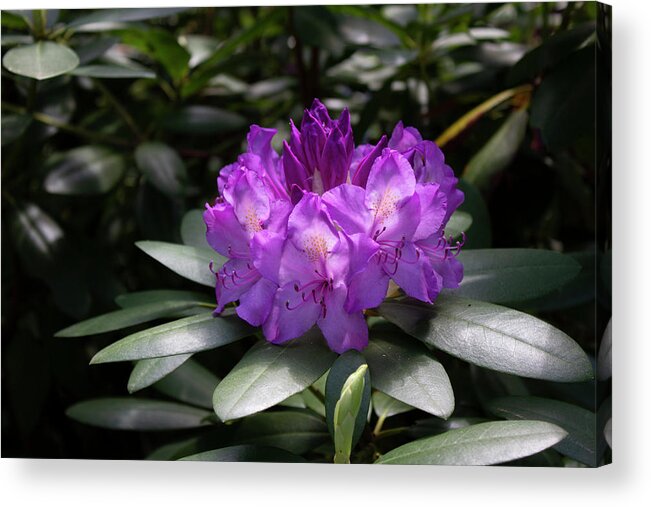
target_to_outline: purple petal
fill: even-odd
[[[288,237],[298,250],[302,251],[311,262],[320,262],[324,260],[328,252],[334,249],[339,240],[338,233],[323,205],[320,197],[312,193],[306,193],[291,213],[288,220]]]
[[[416,194],[418,195],[420,204],[420,220],[417,228],[413,236],[413,241],[426,238],[440,231],[444,225],[447,208],[447,202],[445,194],[441,191],[438,184],[416,184]]]
[[[312,190],[308,185],[308,173],[304,165],[299,160],[286,141],[284,141],[283,148],[282,163],[286,182],[289,188],[289,193],[294,204],[303,196],[299,189]]]
[[[238,316],[246,321],[253,326],[261,326],[266,320],[270,312],[278,286],[269,280],[261,278],[245,292],[239,297],[240,303],[236,310]]]
[[[373,147],[370,145],[366,145],[359,153],[362,157],[357,165],[353,175],[351,178],[351,184],[366,187],[366,186],[370,171],[375,161],[387,145],[387,139],[386,135],[383,135],[379,142]]]
[[[237,300],[255,284],[260,279],[260,275],[251,265],[247,259],[231,259],[224,264],[217,273],[216,292],[216,297],[217,305],[216,312],[220,313],[226,304]]]
[[[412,127],[404,127],[402,121],[399,121],[395,126],[388,144],[388,147],[399,151],[402,153],[406,152],[412,148],[418,143],[422,141],[422,137],[418,130]]]
[[[252,238],[250,250],[251,250],[251,258],[254,265],[261,275],[279,285],[279,273],[284,244],[285,244],[285,236],[281,234],[265,230],[257,234]]]
[[[249,254],[249,238],[244,229],[238,220],[231,205],[227,203],[218,203],[213,206],[206,205],[206,209],[202,215],[207,227],[206,238],[210,246],[222,255],[228,257],[235,257],[248,258]]]
[[[231,193],[231,197],[236,217],[245,230],[251,235],[262,230],[264,224],[270,216],[270,209],[271,211],[269,196],[260,178],[253,171],[247,171],[242,173],[233,186]]]
[[[365,320],[361,311],[350,313],[345,310],[344,305],[346,297],[346,289],[343,284],[335,287],[333,291],[329,294],[327,299],[325,316],[319,319],[318,324],[330,348],[334,351],[340,354],[352,349],[360,351],[368,344],[368,329]]]
[[[374,308],[380,305],[385,298],[388,288],[390,278],[385,272],[382,265],[377,260],[377,258],[372,258],[365,269],[356,273],[352,278],[349,285],[346,306],[347,311],[360,311],[367,308]]]
[[[273,305],[267,319],[263,325],[263,331],[267,340],[273,343],[281,343],[299,337],[308,331],[316,322],[322,310],[321,306],[310,299],[303,301],[300,293],[294,290],[294,284],[287,284],[276,292]]]
[[[348,234],[363,233],[370,234],[373,221],[373,217],[365,202],[366,194],[365,190],[361,187],[349,184],[343,184],[325,193],[322,198],[332,219]]]
[[[402,250],[402,256],[397,265],[385,264],[385,269],[398,286],[409,296],[431,304],[431,299],[429,295],[429,284],[433,282],[432,269],[430,265],[429,260],[425,255],[420,255],[413,243],[407,243]],[[392,272],[393,268],[396,272]]]

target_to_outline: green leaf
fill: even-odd
[[[397,448],[382,456],[376,463],[382,464],[468,465],[488,465],[506,462],[537,453],[561,441],[567,434],[564,430],[550,423],[538,421],[505,421],[501,422],[487,422],[449,431],[443,434],[414,441]]]
[[[204,452],[181,458],[179,459],[183,461],[201,461],[224,462],[245,462],[298,463],[304,463],[307,461],[301,457],[282,449],[268,446],[250,445],[238,445]]]
[[[78,403],[67,409],[66,415],[77,421],[91,425],[111,429],[144,431],[181,429],[201,427],[209,424],[208,420],[211,415],[208,411],[176,403],[134,398],[99,398]]]
[[[177,153],[166,144],[159,142],[148,142],[139,145],[135,152],[135,159],[138,167],[154,186],[163,193],[172,196],[183,195],[187,177],[187,171],[185,165]]]
[[[355,432],[358,418],[361,414],[365,418],[368,413],[368,401],[365,408],[362,403],[364,395],[369,399],[365,377],[368,372],[368,364],[361,364],[346,380],[342,388],[334,409],[333,420],[335,453],[334,462],[338,464],[349,464],[351,451],[353,447],[353,436]]]
[[[459,210],[470,214],[472,218],[472,223],[468,229],[465,247],[469,249],[484,248],[490,247],[492,243],[492,234],[490,216],[485,202],[478,188],[474,185],[464,179],[460,179],[458,186],[464,193],[464,201],[459,208]]]
[[[212,400],[213,392],[220,381],[221,380],[206,368],[194,360],[190,359],[184,363],[174,371],[157,382],[154,386],[157,390],[177,400],[190,404],[210,409],[212,409]]]
[[[139,21],[170,16],[177,13],[187,10],[187,8],[122,8],[118,9],[99,9],[89,14],[82,15],[72,20],[67,26],[71,28],[100,23],[118,23]]]
[[[181,225],[181,237],[184,244],[198,248],[204,248],[209,249],[210,247],[206,239],[206,225],[203,219],[203,211],[196,209],[187,212],[184,216]]]
[[[111,64],[96,64],[94,65],[87,65],[78,67],[70,73],[76,76],[81,76],[106,79],[139,79],[137,78],[153,79],[157,76],[155,73],[145,68],[137,68]]]
[[[533,95],[531,105],[531,125],[540,129],[544,143],[550,149],[556,151],[569,146],[580,136],[594,136],[595,116],[595,44],[581,49],[568,57],[544,79]]]
[[[350,376],[362,366],[367,364],[363,355],[355,350],[351,350],[339,356],[332,365],[327,375],[325,391],[325,399],[326,419],[330,433],[334,438],[334,422],[335,408],[341,396],[343,387]],[[355,446],[361,436],[366,424],[368,409],[371,397],[371,378],[368,369],[365,374],[364,392],[361,401],[361,407],[355,421],[354,432],[352,435],[351,448]]]
[[[552,423],[562,428],[568,433],[567,437],[553,447],[559,452],[591,466],[596,466],[596,436],[595,432],[596,420],[595,413],[571,404],[554,400],[530,396],[523,397],[516,396],[495,399],[487,403],[487,409],[496,416],[511,420],[537,420]]]
[[[250,349],[240,361],[215,389],[213,400],[214,411],[222,421],[240,418],[258,412],[275,405],[292,395],[301,391],[317,380],[332,364],[335,354],[329,350],[320,334],[315,332],[279,346],[268,343],[259,343]]]
[[[471,227],[473,220],[471,215],[467,212],[456,210],[451,216],[446,226],[444,235],[447,237],[453,236],[451,237],[455,238],[459,237]]]
[[[464,276],[460,287],[454,291],[455,295],[491,302],[500,303],[524,301],[541,296],[560,288],[575,277],[581,271],[581,265],[570,256],[547,250],[527,249],[482,249],[480,250],[463,250],[459,256],[464,268]]]
[[[99,146],[83,146],[54,157],[49,164],[49,172],[43,185],[47,192],[54,194],[67,195],[88,195],[101,194],[107,192],[115,186],[121,178],[125,169],[125,163],[123,157],[118,153],[110,149]]]
[[[148,290],[122,294],[116,297],[115,301],[118,306],[125,308],[155,303],[174,301],[183,301],[195,303],[198,306],[205,306],[214,305],[214,299],[210,296],[198,292],[178,290]]]
[[[596,32],[594,23],[587,23],[575,27],[569,30],[560,31],[552,36],[547,38],[538,46],[525,54],[511,69],[507,77],[509,83],[514,85],[527,80],[532,80],[538,75],[550,69],[565,58]]]
[[[212,262],[215,272],[223,263],[225,259],[217,253],[212,250],[197,248],[189,246],[157,241],[138,241],[135,245],[149,255],[179,275],[200,284],[214,288],[215,284],[215,276],[211,270],[210,266]]]
[[[363,353],[368,363],[373,387],[398,400],[442,418],[448,418],[454,409],[454,396],[448,375],[443,367],[422,344],[404,337],[381,335],[377,332],[372,334],[369,344]]]
[[[513,160],[524,138],[528,120],[528,114],[526,109],[518,109],[510,114],[506,121],[480,150],[471,159],[465,169],[463,175],[466,180],[481,188],[486,188],[492,177],[507,167]]]
[[[217,38],[203,35],[192,35],[191,34],[179,36],[179,43],[188,51],[191,56],[188,67],[193,68],[202,63],[218,50],[220,42]]]
[[[168,375],[178,368],[192,356],[192,354],[180,354],[180,355],[148,359],[144,359],[137,362],[133,369],[129,378],[127,387],[130,394],[134,393],[151,385]]]
[[[69,72],[78,66],[79,60],[75,52],[66,46],[49,41],[41,41],[34,44],[12,48],[6,53],[3,59],[4,67],[15,74],[39,80],[49,79]]]
[[[385,302],[380,308],[381,314],[409,334],[432,346],[473,364],[495,370],[526,377],[563,382],[579,382],[593,378],[592,366],[587,356],[580,346],[564,333],[541,320],[523,313],[492,304],[440,294],[434,305],[423,304],[409,300]]]
[[[412,406],[404,403],[380,391],[374,391],[372,397],[372,401],[373,409],[377,417],[385,419],[389,417],[410,411],[415,409]]]
[[[128,336],[99,351],[91,360],[91,364],[136,360],[199,352],[216,348],[231,343],[251,334],[254,330],[250,326],[235,316],[213,317],[212,312],[208,312],[203,314],[192,316],[145,330]]]
[[[161,126],[167,130],[180,134],[189,135],[212,135],[235,131],[244,128],[247,123],[246,119],[242,116],[233,112],[209,106],[197,105],[193,105],[168,113],[161,121]]]
[[[612,318],[608,323],[603,335],[599,349],[597,361],[597,378],[601,381],[605,381],[611,377],[612,373]]]
[[[54,336],[61,337],[76,337],[93,335],[121,329],[154,320],[174,316],[183,311],[193,307],[198,306],[193,301],[167,301],[150,303],[133,307],[126,308],[98,316],[75,324],[57,332]]]
[[[3,114],[1,120],[1,145],[4,146],[11,143],[17,139],[26,131],[27,127],[31,124],[32,120],[28,115],[11,115]]]
[[[612,418],[609,418],[604,428],[604,437],[608,445],[612,450]]]

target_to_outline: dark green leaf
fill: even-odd
[[[166,144],[159,142],[148,142],[138,146],[135,152],[135,157],[138,168],[146,175],[150,182],[162,192],[168,195],[174,196],[183,194],[187,178],[187,171],[185,165],[177,153]]]
[[[564,333],[541,320],[520,312],[492,304],[444,295],[440,295],[433,306],[408,300],[386,302],[379,308],[383,316],[417,338],[452,355],[476,365],[516,375],[562,382],[579,382],[593,378],[592,366],[587,356],[580,346]]]
[[[606,423],[606,424],[604,428],[604,436],[608,445],[612,450],[612,418],[610,418]]]
[[[561,441],[567,435],[564,430],[552,424],[539,421],[505,421],[503,422],[487,422],[449,431],[440,435],[414,441],[397,448],[382,456],[376,463],[381,464],[416,464],[439,465],[488,465],[506,462],[537,453]]]
[[[445,236],[448,237],[458,238],[462,233],[467,231],[471,226],[473,221],[472,216],[466,212],[457,210],[451,215],[449,220],[445,227]]]
[[[108,148],[97,146],[83,146],[69,151],[55,158],[50,164],[50,169],[43,186],[49,193],[65,195],[84,195],[105,193],[115,186],[122,176],[125,166],[123,157],[118,153]]]
[[[125,308],[149,304],[154,303],[158,303],[174,301],[185,301],[194,303],[198,306],[205,306],[214,304],[214,297],[197,292],[177,290],[149,290],[123,294],[116,297],[115,301],[118,306]]]
[[[220,379],[203,366],[190,358],[174,371],[157,382],[154,387],[161,392],[177,400],[190,404],[210,409],[212,408],[212,399],[213,393],[220,380]]]
[[[128,381],[128,390],[131,394],[147,387],[153,384],[171,373],[178,368],[192,356],[192,354],[180,354],[180,355],[148,359],[144,359],[137,362],[133,369]]]
[[[415,341],[386,334],[381,335],[377,332],[372,334],[369,344],[363,353],[368,363],[373,387],[398,400],[437,416],[445,418],[450,416],[454,408],[454,396],[449,378],[443,367],[422,344]]]
[[[386,418],[413,410],[414,408],[380,391],[375,391],[372,396],[373,410],[378,418]]]
[[[87,65],[78,67],[70,73],[77,76],[92,77],[106,79],[132,79],[143,78],[152,79],[156,77],[155,73],[145,68],[136,68],[111,64],[98,64],[94,65]]]
[[[270,343],[259,343],[252,348],[222,381],[215,390],[213,398],[214,411],[222,421],[241,418],[273,406],[292,395],[301,391],[316,381],[331,365],[335,357],[334,353],[329,350],[320,334],[315,332],[282,345],[274,345]]]
[[[201,461],[224,462],[267,462],[276,463],[280,462],[289,463],[303,463],[306,461],[301,457],[282,449],[268,446],[248,445],[238,445],[204,452],[179,459],[185,461]]]
[[[94,37],[90,40],[84,39],[80,40],[76,38],[72,40],[79,41],[72,47],[78,56],[80,61],[80,65],[85,65],[93,61],[102,56],[119,41],[119,38],[113,37],[103,37]]]
[[[4,146],[11,143],[20,137],[25,131],[32,121],[30,117],[26,115],[11,115],[3,114],[1,120],[1,145]]]
[[[233,342],[251,334],[253,330],[250,326],[235,316],[219,317],[213,317],[211,311],[154,327],[128,336],[112,344],[98,352],[91,360],[91,364],[135,360],[198,352],[213,349]]]
[[[344,384],[350,375],[356,371],[360,366],[367,363],[363,355],[356,351],[352,350],[339,356],[332,365],[327,377],[325,399],[326,419],[330,433],[334,435],[333,419],[336,405],[340,397],[341,391]],[[354,447],[360,438],[365,426],[371,397],[371,378],[367,369],[365,376],[364,392],[355,425],[352,441],[352,447]]]
[[[3,58],[3,64],[5,68],[14,73],[19,75],[41,80],[52,78],[69,72],[79,65],[79,60],[75,52],[66,46],[49,41],[40,41],[35,44],[13,48],[8,51]]]
[[[517,153],[525,135],[528,118],[527,109],[518,109],[510,114],[505,122],[481,149],[469,162],[464,171],[463,175],[466,180],[480,188],[486,188],[492,177],[500,172],[510,164]]]
[[[564,429],[569,435],[553,447],[561,453],[591,466],[596,466],[596,436],[595,432],[596,420],[595,413],[571,404],[554,400],[529,396],[524,397],[517,396],[494,399],[487,404],[487,409],[496,416],[512,420],[536,420],[550,422]]]
[[[599,349],[597,361],[597,378],[601,381],[605,381],[611,377],[612,373],[612,318],[608,323],[603,335]]]
[[[188,63],[190,59],[190,54],[178,42],[174,35],[170,32],[163,29],[150,28],[145,30],[131,28],[126,30],[121,31],[122,42],[135,48],[145,54],[149,56],[163,67],[167,73],[175,83],[179,83],[186,75],[188,71]]]
[[[196,408],[176,403],[134,398],[99,398],[78,403],[70,407],[66,412],[69,417],[86,424],[112,429],[145,431],[193,428],[207,425],[210,412]]]
[[[119,9],[99,9],[89,14],[85,14],[78,17],[71,21],[67,26],[72,28],[86,25],[102,23],[117,23],[139,21],[170,16],[177,13],[187,10],[187,8],[123,8]]]
[[[179,301],[169,301],[155,302],[137,306],[125,308],[89,319],[75,324],[57,332],[55,336],[60,337],[78,337],[104,333],[128,327],[158,319],[174,316],[183,311],[198,305],[194,302],[181,300]]]
[[[179,275],[200,284],[211,287],[215,287],[215,276],[211,271],[210,264],[214,263],[213,269],[216,271],[223,263],[225,259],[212,250],[196,248],[189,246],[163,242],[153,241],[141,241],[136,243],[136,246],[155,259]]]
[[[206,239],[206,226],[203,217],[203,212],[200,210],[189,210],[184,216],[181,225],[181,236],[184,244],[198,248],[210,248],[210,247]]]
[[[458,186],[464,193],[464,201],[458,210],[470,213],[472,219],[472,223],[466,232],[467,236],[465,246],[467,248],[489,248],[492,244],[492,234],[490,216],[485,202],[479,190],[472,184],[464,179],[460,179]]]
[[[245,127],[247,122],[245,118],[239,114],[209,106],[197,105],[187,106],[179,110],[171,112],[163,118],[161,124],[163,128],[176,133],[188,135],[212,135],[239,130]]]
[[[455,295],[497,303],[524,301],[544,295],[561,287],[575,277],[581,269],[581,265],[570,256],[547,250],[527,249],[484,249],[480,250],[463,250],[459,256],[464,268],[464,277],[459,289],[454,291]]]

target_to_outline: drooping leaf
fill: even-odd
[[[114,187],[123,175],[125,168],[124,158],[118,153],[108,148],[100,146],[83,146],[71,150],[55,158],[50,164],[49,172],[43,184],[48,193],[66,195],[89,195],[105,193]]]
[[[380,457],[376,464],[416,464],[439,465],[488,465],[506,462],[537,453],[561,441],[567,434],[564,430],[550,423],[539,421],[505,421],[481,423],[464,428],[452,430],[439,435],[414,441],[397,448]]]
[[[581,265],[570,256],[547,250],[529,249],[482,249],[480,250],[463,250],[459,256],[464,268],[464,276],[460,287],[454,290],[455,295],[491,302],[500,303],[526,301],[546,294],[561,287],[575,277],[581,269]]]
[[[450,237],[457,238],[469,229],[473,221],[472,216],[467,212],[456,210],[451,216],[445,228],[445,236]]]
[[[213,250],[196,248],[191,246],[155,241],[138,241],[136,246],[155,259],[179,275],[200,284],[211,287],[215,287],[215,276],[211,271],[210,267],[212,262],[215,272],[222,264],[226,260]]]
[[[371,336],[369,344],[363,353],[369,365],[371,380],[373,387],[398,400],[437,416],[445,418],[450,416],[454,408],[454,396],[448,375],[443,367],[423,345],[406,337],[398,337],[385,333],[374,332]]]
[[[463,178],[481,188],[486,188],[494,175],[499,173],[511,163],[517,153],[525,135],[529,115],[526,109],[518,109],[510,114],[504,123],[474,157],[470,160],[463,173]]]
[[[86,65],[78,67],[70,73],[76,76],[81,76],[105,79],[137,79],[142,78],[149,79],[153,79],[157,76],[154,72],[145,68],[137,68],[111,64],[96,64],[92,65]]]
[[[604,381],[610,378],[612,374],[612,318],[608,323],[603,335],[599,349],[597,361],[597,380]]]
[[[203,214],[201,210],[189,210],[184,216],[181,225],[181,236],[184,244],[198,248],[210,248],[210,247],[206,239],[206,226],[203,218]]]
[[[307,461],[299,456],[282,449],[268,446],[252,445],[238,445],[204,452],[193,455],[180,458],[181,461],[201,461],[224,462],[265,462],[276,463],[280,462],[287,463],[303,463]]]
[[[541,320],[523,313],[493,304],[440,294],[433,306],[408,300],[384,302],[380,309],[382,315],[411,335],[458,358],[483,367],[521,376],[563,382],[578,382],[591,379],[593,375],[592,366],[586,354],[577,343],[564,333]]]
[[[193,407],[176,403],[136,398],[100,398],[81,402],[69,407],[66,412],[67,416],[86,424],[112,429],[146,431],[183,429],[201,427],[209,424],[210,412]]]
[[[222,421],[240,418],[263,410],[274,405],[311,385],[330,367],[334,359],[334,354],[326,345],[319,332],[309,334],[280,346],[269,343],[259,343],[249,350],[242,359],[221,382],[215,390],[213,398],[214,411]]]
[[[162,127],[172,132],[188,135],[213,135],[243,129],[247,123],[245,118],[237,113],[209,106],[197,105],[187,106],[179,110],[170,112],[161,121]]]
[[[104,333],[167,317],[171,317],[176,315],[197,305],[191,301],[181,300],[179,301],[166,301],[150,303],[132,307],[128,307],[95,317],[75,324],[57,332],[54,336],[61,337],[78,337]]]
[[[168,375],[178,368],[192,356],[192,354],[178,354],[180,355],[148,359],[144,359],[137,362],[133,369],[129,378],[127,387],[130,394],[150,386],[159,380]]]
[[[214,390],[221,380],[206,368],[194,360],[190,359],[184,363],[170,374],[158,381],[154,386],[159,391],[177,400],[190,404],[210,409],[212,408],[212,397]]]
[[[138,146],[135,152],[135,158],[138,167],[154,186],[163,193],[172,196],[182,195],[185,188],[187,177],[187,171],[185,165],[177,153],[169,146],[161,142],[147,142]]]
[[[6,69],[16,74],[40,80],[52,78],[69,72],[79,65],[79,60],[75,52],[66,46],[49,41],[40,41],[34,44],[12,48],[3,56],[3,64]]]
[[[568,433],[567,437],[553,447],[559,452],[590,466],[596,466],[596,435],[595,431],[596,423],[596,417],[595,413],[571,404],[554,400],[530,396],[522,397],[516,396],[494,399],[487,404],[488,410],[496,416],[512,420],[536,420],[550,422],[562,428]]]
[[[372,397],[372,401],[373,409],[377,417],[385,419],[386,418],[413,410],[414,410],[414,407],[400,401],[380,391],[374,391]]]
[[[147,290],[118,295],[115,300],[116,304],[122,308],[126,308],[135,306],[172,301],[185,301],[194,303],[198,306],[209,306],[214,304],[214,300],[211,295],[191,291],[175,290]]]
[[[231,343],[251,334],[254,329],[239,318],[232,316],[213,317],[211,311],[203,314],[188,317],[148,329],[128,336],[99,351],[91,360],[91,364],[136,360],[199,352],[216,348]]]
[[[343,387],[347,380],[358,368],[367,363],[363,355],[357,351],[351,350],[339,356],[332,365],[328,374],[326,383],[325,396],[326,419],[330,433],[334,436],[334,417],[336,405],[340,398]],[[352,435],[351,448],[354,447],[359,440],[366,424],[366,418],[371,397],[371,379],[368,370],[365,373],[364,390],[359,411],[354,426],[354,431]]]

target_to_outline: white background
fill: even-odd
[[[455,505],[464,506],[599,506],[648,505],[651,500],[651,451],[650,442],[651,422],[649,379],[651,375],[650,268],[651,138],[651,82],[649,72],[651,45],[651,3],[647,0],[613,0],[613,107],[614,165],[613,176],[614,242],[614,394],[614,465],[597,470],[577,469],[525,469],[494,467],[396,467],[260,464],[170,463],[3,459],[0,463],[0,494],[4,505],[57,505],[129,506],[135,504],[188,507],[192,505],[329,505],[394,505],[402,507]],[[19,2],[2,0],[1,9],[180,6],[181,1],[168,0]],[[304,1],[300,2],[248,0],[257,4],[319,3]],[[224,5],[219,2],[189,0],[190,6]],[[247,4],[229,1],[228,5]]]

